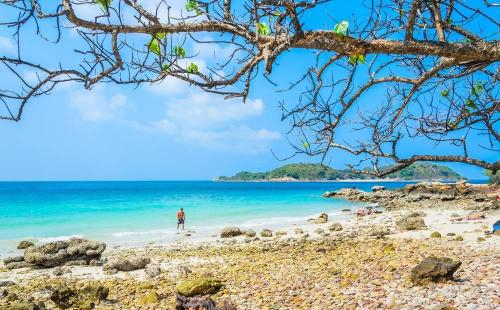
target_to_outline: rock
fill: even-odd
[[[324,229],[320,228],[317,228],[314,232],[317,234],[321,235],[325,233]]]
[[[55,267],[52,273],[55,276],[61,276],[65,274],[72,273],[71,269],[70,269],[67,267]]]
[[[159,301],[159,297],[158,293],[154,290],[150,290],[146,295],[139,299],[138,303],[140,306],[157,303]]]
[[[252,238],[256,236],[256,232],[253,230],[251,229],[249,229],[245,231],[244,232],[245,237]]]
[[[21,261],[19,262],[13,262],[6,265],[4,266],[8,269],[11,270],[15,269],[26,268],[31,267],[31,265],[25,261]]]
[[[278,231],[274,234],[277,236],[283,236],[287,235],[287,232],[285,231]]]
[[[349,209],[343,209],[340,211],[345,212],[350,212],[353,210]]]
[[[14,262],[22,262],[24,261],[24,257],[22,256],[17,256],[15,257],[8,257],[4,259],[3,260],[4,264],[7,265]]]
[[[3,280],[5,281],[0,281],[0,287],[9,287],[15,285],[15,283],[11,281],[7,280]]]
[[[150,265],[146,267],[145,271],[146,275],[150,278],[154,278],[158,277],[161,273],[161,269],[160,266],[156,265]]]
[[[422,217],[417,215],[418,216],[409,216],[401,218],[397,220],[396,221],[396,225],[398,229],[403,230],[417,230],[417,229],[425,227],[425,223]]]
[[[382,238],[385,236],[390,234],[390,230],[389,227],[385,226],[378,225],[374,225],[368,229],[368,234],[369,236],[373,236],[377,238]]]
[[[35,246],[35,244],[33,242],[25,240],[22,241],[18,244],[17,249],[21,249],[23,250],[33,246]]]
[[[453,275],[456,271],[461,265],[461,261],[453,261],[452,259],[444,257],[440,258],[430,256],[426,258],[416,266],[412,269],[410,278],[413,283],[421,285],[431,282],[444,282],[453,279]]]
[[[272,237],[273,235],[272,231],[268,229],[263,229],[260,233],[261,237]]]
[[[324,213],[322,213],[319,217],[314,220],[314,223],[317,224],[323,224],[328,222],[328,214]]]
[[[341,223],[340,223],[337,222],[333,223],[327,228],[331,231],[341,231],[343,228],[341,224]]]
[[[461,236],[457,236],[452,240],[457,241],[462,241],[465,239]]]
[[[0,299],[5,298],[9,294],[7,289],[5,288],[0,288]]]
[[[304,232],[305,231],[301,228],[298,228],[298,227],[294,229],[294,233],[297,234],[303,234]]]
[[[376,192],[385,191],[386,189],[386,187],[384,186],[375,186],[371,187],[372,192]]]
[[[204,277],[202,278],[197,278],[189,280],[179,283],[176,287],[177,292],[181,295],[187,297],[209,295],[217,293],[223,286],[221,281],[214,278]]]
[[[220,233],[220,237],[223,238],[229,238],[238,236],[242,235],[242,234],[241,230],[237,227],[225,227]]]
[[[477,242],[482,242],[486,241],[486,239],[482,237],[478,237],[477,240]]]
[[[441,233],[437,232],[432,232],[430,236],[432,238],[440,238],[442,237]]]
[[[61,309],[70,309],[68,308],[76,309],[89,310],[94,308],[95,304],[101,301],[106,299],[109,293],[109,289],[106,287],[98,285],[89,285],[84,287],[80,289],[74,289],[67,286],[61,285],[53,290],[50,299]]]
[[[150,263],[150,259],[148,257],[138,256],[133,256],[129,257],[116,257],[112,259],[103,266],[103,270],[108,271],[112,270],[121,271],[131,271],[144,268]]]
[[[73,260],[65,263],[64,266],[83,266],[90,265],[90,262],[95,260],[88,261],[84,260]]]
[[[447,233],[446,236],[456,236],[456,234],[451,232],[449,233]]]
[[[447,304],[442,304],[444,305],[439,305],[434,308],[433,310],[458,310],[457,308]]]
[[[0,306],[0,310],[44,310],[45,308],[42,302],[37,304],[30,302],[14,301],[8,305],[8,307],[3,308],[5,307]]]
[[[78,238],[73,238],[68,241],[57,241],[38,246],[33,246],[26,249],[24,256],[26,262],[41,267],[54,267],[63,265],[70,261],[82,261],[89,262],[94,259],[99,259],[106,247],[105,243]]]

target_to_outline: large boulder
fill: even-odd
[[[33,246],[35,246],[35,244],[34,243],[30,241],[25,240],[23,241],[22,241],[18,244],[17,249],[21,249],[23,250]]]
[[[314,220],[314,223],[317,224],[323,224],[328,222],[328,214],[324,213],[322,213],[319,217]]]
[[[411,270],[411,281],[415,284],[421,285],[426,284],[430,282],[444,282],[453,279],[453,275],[461,265],[461,261],[455,261],[449,258],[444,257],[440,258],[435,257],[431,256],[426,258]]]
[[[105,243],[79,238],[73,238],[68,241],[57,241],[38,246],[29,247],[25,251],[24,257],[26,262],[33,265],[41,267],[53,267],[60,266],[72,261],[82,261],[88,264],[92,260],[99,260],[106,247]]]
[[[411,216],[407,216],[396,220],[396,225],[398,229],[403,230],[416,230],[425,227],[425,223],[422,217],[414,214],[409,215]]]
[[[108,271],[112,273],[118,271],[131,271],[140,269],[144,269],[150,262],[149,258],[141,256],[132,256],[128,257],[116,257],[112,259],[103,266],[103,271]]]
[[[223,285],[221,281],[214,278],[204,277],[192,279],[179,283],[176,287],[177,292],[181,295],[187,297],[199,296],[215,294],[221,289]]]
[[[4,259],[3,260],[4,264],[7,265],[14,262],[22,262],[24,261],[24,257],[22,256],[16,256],[14,257],[8,257]]]
[[[239,236],[243,234],[241,230],[237,227],[225,227],[220,233],[220,237],[223,238],[227,238]]]

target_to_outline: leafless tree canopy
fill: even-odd
[[[155,83],[168,78],[181,79],[206,91],[229,97],[247,97],[256,77],[264,75],[280,91],[297,92],[296,101],[282,102],[283,119],[291,123],[290,139],[296,153],[321,156],[323,160],[334,150],[346,151],[357,159],[352,168],[360,172],[383,176],[419,161],[438,161],[467,163],[495,171],[500,170],[500,161],[487,161],[479,152],[469,153],[472,144],[493,155],[500,150],[498,85],[500,52],[499,33],[499,4],[494,1],[440,0],[367,0],[351,7],[355,18],[348,21],[336,20],[334,15],[336,0],[201,0],[187,0],[178,10],[178,0],[0,0],[0,28],[12,33],[17,44],[16,56],[0,56],[3,67],[15,78],[0,85],[0,100],[4,107],[0,119],[19,121],[27,104],[35,97],[48,94],[61,83],[78,82],[88,89],[99,83],[132,84]],[[46,64],[36,57],[39,52],[25,51],[26,41],[35,36],[57,46],[69,35],[80,37],[80,44],[73,49],[74,61]],[[292,50],[310,50],[311,62],[305,64],[302,72],[286,85],[274,80],[272,72],[279,64],[279,59]],[[204,69],[196,63],[197,53],[188,49],[193,42],[208,46],[223,46],[230,49],[230,53],[221,53]],[[456,154],[444,153],[421,154],[419,144],[452,146]],[[90,18],[84,13],[90,6],[102,13]],[[35,82],[22,74],[28,70],[36,73]],[[319,28],[318,24],[331,24],[331,28]],[[396,164],[389,168],[381,168],[389,163]],[[318,23],[318,15],[324,19],[324,23]],[[408,141],[415,141],[409,149]]]

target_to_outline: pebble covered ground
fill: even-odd
[[[293,238],[287,236],[236,243],[232,241],[183,249],[177,248],[164,249],[152,247],[140,249],[115,251],[112,255],[127,255],[131,252],[149,257],[162,270],[158,277],[150,278],[142,271],[123,272],[113,275],[96,274],[100,267],[71,267],[62,275],[54,275],[52,269],[40,271],[33,277],[28,276],[17,284],[8,287],[9,294],[23,300],[43,301],[47,309],[56,309],[56,305],[50,300],[51,289],[63,283],[73,287],[82,287],[90,283],[103,285],[111,290],[107,300],[96,305],[95,309],[175,309],[175,285],[183,280],[201,276],[211,276],[223,281],[225,287],[212,298],[219,303],[229,301],[240,310],[274,309],[279,310],[374,309],[438,309],[445,305],[459,309],[498,309],[500,302],[500,253],[496,247],[455,241],[450,237],[417,239],[411,238],[398,238],[380,239],[362,234],[354,237],[347,237],[344,231],[313,239],[303,237]],[[453,281],[425,286],[413,286],[409,280],[410,270],[427,256],[445,256],[463,262]],[[0,298],[0,309],[5,309],[5,298]],[[0,278],[9,271],[1,270]],[[29,274],[31,270],[19,271]]]

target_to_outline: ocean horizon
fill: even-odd
[[[15,181],[0,183],[0,256],[12,255],[18,242],[22,240],[30,240],[40,243],[78,237],[101,240],[112,246],[141,246],[151,242],[162,243],[173,242],[182,238],[204,238],[216,234],[224,227],[233,226],[258,230],[264,228],[278,229],[282,227],[306,223],[308,219],[326,211],[333,219],[341,219],[346,216],[341,210],[345,208],[355,208],[363,205],[339,199],[322,199],[323,192],[346,188],[368,190],[375,185],[383,185],[389,188],[397,188],[413,182],[270,182],[159,181]],[[186,230],[192,234],[188,237],[176,232],[176,211],[183,207],[186,213]]]

